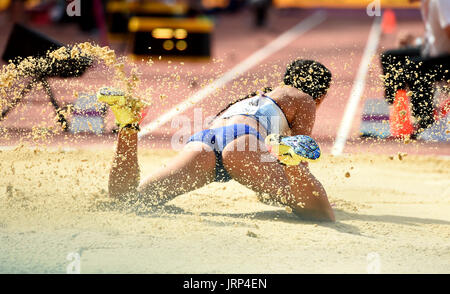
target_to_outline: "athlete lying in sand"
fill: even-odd
[[[109,178],[109,195],[114,198],[126,201],[138,202],[148,205],[160,205],[182,194],[197,189],[214,181],[227,181],[233,179],[258,193],[266,193],[273,200],[287,206],[297,215],[311,220],[334,221],[334,214],[322,184],[311,174],[305,161],[315,161],[320,155],[320,150],[310,136],[315,120],[316,110],[323,101],[331,81],[331,72],[320,63],[308,60],[296,60],[287,67],[283,85],[275,88],[270,92],[243,99],[230,105],[213,120],[210,128],[193,135],[183,149],[165,168],[160,169],[139,184],[140,174],[138,165],[137,148],[141,103],[131,97],[126,97],[119,91],[107,88],[102,88],[98,94],[99,100],[108,103],[115,114],[119,129],[117,147]]]

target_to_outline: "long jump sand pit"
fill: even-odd
[[[0,273],[65,273],[70,261],[66,258],[73,252],[80,253],[80,273],[363,273],[374,271],[385,273],[450,273],[450,200],[449,159],[433,157],[359,154],[337,157],[326,155],[318,164],[311,164],[312,171],[323,183],[335,208],[337,223],[318,223],[301,220],[280,206],[270,206],[259,202],[256,194],[234,182],[213,184],[175,199],[159,210],[146,213],[125,212],[105,208],[108,172],[113,150],[34,150],[25,148],[0,152]],[[140,149],[141,174],[146,175],[174,157],[174,151]]]

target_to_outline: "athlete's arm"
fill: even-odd
[[[324,221],[335,221],[334,213],[328,200],[326,191],[320,181],[316,179],[314,175],[309,170],[308,163],[302,163],[297,166],[285,166],[285,173],[289,180],[292,193],[301,204],[293,207],[293,212],[301,217]],[[302,96],[295,100],[298,102],[295,116],[291,124],[293,135],[311,135],[315,120],[316,106],[310,97]]]
[[[296,104],[295,115],[291,123],[292,129],[292,135],[306,135],[310,136],[313,128],[316,116],[316,107],[315,103],[310,98],[303,95],[296,99]]]
[[[335,216],[327,197],[327,194],[323,186],[310,172],[306,164],[301,164],[297,166],[285,166],[284,170],[290,184],[291,193],[293,197],[290,205],[293,210],[293,212],[302,218],[323,221],[335,221]]]

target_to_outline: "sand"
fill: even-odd
[[[0,151],[0,273],[65,273],[70,262],[66,257],[73,252],[80,254],[80,273],[365,273],[370,272],[393,273],[450,273],[450,162],[448,158],[417,156],[380,155],[356,154],[337,158],[325,154],[321,161],[311,165],[312,172],[323,182],[335,209],[337,221],[333,223],[319,223],[300,220],[283,207],[266,205],[258,201],[256,194],[233,181],[229,183],[214,183],[196,191],[177,197],[160,210],[142,214],[113,210],[105,208],[108,170],[112,157],[112,149],[84,150],[32,150],[25,148]],[[147,174],[170,160],[176,154],[172,151],[158,150],[140,150],[141,174]]]

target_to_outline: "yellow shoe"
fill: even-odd
[[[129,96],[126,96],[124,92],[120,90],[108,87],[103,87],[98,91],[97,96],[98,101],[108,104],[113,112],[115,116],[116,123],[121,129],[125,126],[130,125],[138,126],[142,118],[142,111],[146,104],[139,100]]]
[[[265,140],[266,146],[271,154],[272,154],[278,159],[280,163],[287,165],[298,165],[302,162],[316,161],[320,158],[321,153],[320,149],[317,143],[310,137],[305,135],[289,136],[281,136],[277,134],[270,134]]]

